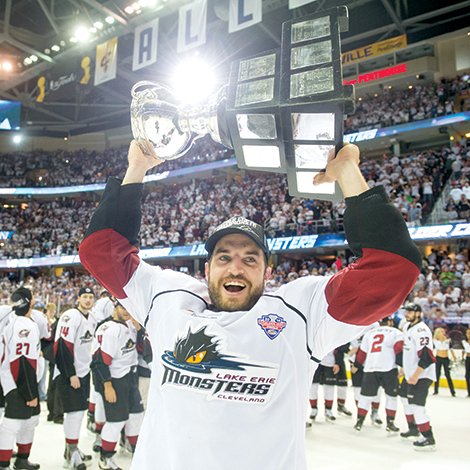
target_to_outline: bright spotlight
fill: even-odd
[[[15,135],[13,139],[14,143],[16,143],[17,144],[21,142],[21,136],[17,135],[16,136]]]
[[[138,2],[134,2],[132,5],[132,8],[136,11],[140,10],[141,7],[139,3]]]
[[[71,37],[70,40],[71,43],[75,43],[79,40],[75,37]]]
[[[60,46],[56,45],[54,45],[51,47],[51,51],[52,50],[56,52],[60,51]]]
[[[211,93],[214,92],[214,75],[213,70],[199,59],[194,58],[180,65],[176,71],[174,76],[174,80],[172,86],[176,95],[183,103],[194,104],[200,101],[206,100]]]
[[[132,6],[129,6],[125,7],[124,11],[129,14],[135,13],[134,12],[134,8]]]
[[[103,27],[103,23],[102,23],[98,21],[94,23],[94,27],[98,29],[102,29]]]
[[[35,55],[31,55],[30,58],[33,62],[37,62],[38,61],[38,57]]]
[[[23,61],[25,65],[29,65],[33,63],[32,62],[31,58],[28,57],[23,60],[25,61]]]
[[[81,27],[77,29],[75,35],[79,41],[84,41],[88,40],[90,34],[88,29],[84,27]]]
[[[11,63],[7,62],[4,62],[2,65],[3,69],[8,71],[12,69],[12,67]]]
[[[105,20],[108,24],[113,24],[115,20],[114,19],[112,16],[108,16]]]

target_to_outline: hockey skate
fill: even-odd
[[[101,456],[99,462],[99,467],[103,470],[122,470],[114,461],[112,457],[107,457]]]
[[[378,415],[378,410],[376,410],[373,408],[372,407],[371,417],[371,421],[374,426],[381,427],[383,423],[383,422]]]
[[[316,408],[312,408],[311,411],[310,415],[310,419],[313,421],[315,421],[316,417],[318,413],[318,409]]]
[[[432,436],[428,437],[423,436],[412,444],[415,451],[427,451],[429,452],[436,451],[435,440]]]
[[[86,465],[83,461],[76,445],[71,445],[67,444],[67,448],[66,450],[65,457],[64,468],[68,468],[71,470],[86,470]]]
[[[337,409],[338,415],[341,415],[347,417],[352,417],[352,412],[347,409],[344,404],[338,404]]]
[[[102,441],[101,440],[101,434],[97,434],[95,438],[95,440],[92,447],[93,452],[98,453],[100,452],[101,448]]]
[[[15,469],[34,470],[38,470],[40,467],[40,465],[35,463],[30,462],[28,459],[23,459],[17,458],[13,468]]]
[[[356,435],[358,435],[362,429],[363,424],[364,422],[364,418],[360,417],[357,420],[356,425],[355,423],[354,428],[356,431]]]
[[[400,436],[402,440],[414,439],[419,437],[420,435],[419,429],[418,429],[417,425],[413,423],[409,423],[409,430],[406,432],[400,433]]]
[[[332,411],[327,409],[326,411],[325,409],[325,418],[327,422],[334,423],[336,421],[336,417],[333,415]]]
[[[394,421],[390,419],[387,419],[386,432],[387,432],[389,437],[397,435],[399,431],[399,428],[395,426]]]

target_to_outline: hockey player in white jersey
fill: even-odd
[[[123,183],[111,177],[80,248],[80,258],[86,268],[148,331],[154,356],[148,406],[132,464],[132,470],[203,468],[209,470],[249,470],[263,468],[274,470],[306,470],[305,431],[309,389],[316,366],[326,353],[360,335],[366,327],[399,307],[414,285],[420,269],[421,255],[411,240],[402,216],[389,202],[383,187],[369,189],[359,169],[359,149],[348,144],[329,159],[325,172],[317,174],[312,185],[338,180],[347,202],[344,224],[350,248],[358,258],[354,264],[331,277],[307,276],[284,285],[275,293],[263,294],[265,284],[271,274],[269,250],[263,227],[243,217],[235,217],[218,226],[206,242],[208,257],[205,269],[207,284],[184,274],[152,266],[139,258],[137,246],[141,215],[142,182],[146,172],[161,161],[143,153],[133,141],[129,151],[129,165]]]
[[[397,329],[393,327],[393,321],[389,316],[380,321],[380,326],[367,332],[364,336],[356,356],[354,367],[357,368],[362,364],[364,368],[364,374],[358,406],[358,414],[355,429],[361,431],[366,415],[380,386],[385,390],[386,404],[386,418],[387,422],[386,431],[391,435],[398,433],[399,429],[394,424],[397,409],[398,379],[398,370],[397,365],[402,365],[403,334]]]
[[[86,462],[90,461],[92,457],[82,453],[78,446],[81,424],[88,406],[90,390],[90,369],[92,340],[97,323],[91,311],[94,301],[94,293],[90,287],[82,287],[79,291],[78,306],[63,313],[60,318],[57,325],[54,349],[56,366],[55,375],[58,379],[58,390],[64,409],[64,431],[66,442],[66,447],[64,455],[67,465],[73,470],[84,470]]]
[[[135,448],[143,415],[143,406],[138,387],[137,365],[138,361],[136,345],[137,341],[137,331],[128,312],[123,306],[116,302],[111,320],[105,322],[96,330],[93,351],[93,358],[91,366],[95,388],[100,393],[104,407],[106,420],[101,432],[101,445],[99,467],[104,470],[121,470],[112,458],[115,452],[115,448],[120,436],[121,430],[125,427],[126,436],[130,444]]]
[[[404,379],[400,385],[399,392],[404,408],[409,430],[400,434],[403,439],[422,437],[413,442],[413,448],[418,451],[436,451],[435,441],[430,422],[430,417],[427,412],[425,406],[429,388],[436,379],[436,360],[433,354],[433,347],[432,334],[429,328],[422,320],[422,309],[418,304],[410,303],[406,305],[406,322],[403,329],[404,336],[403,361]]]
[[[9,315],[2,337],[3,352],[0,373],[1,380],[5,395],[5,415],[0,428],[0,467],[9,469],[15,439],[18,447],[17,457],[14,465],[14,469],[38,470],[40,466],[28,460],[34,436],[34,432],[39,420],[40,409],[39,404],[38,377],[44,372],[38,368],[40,353],[40,339],[38,327],[31,317],[32,294],[29,289],[22,287],[14,292],[11,297],[14,314]]]

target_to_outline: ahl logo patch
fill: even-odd
[[[281,317],[276,314],[267,314],[269,315],[264,315],[260,318],[258,318],[258,323],[263,330],[265,332],[269,339],[274,340],[282,331],[286,326],[287,322]]]

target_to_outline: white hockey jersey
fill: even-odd
[[[411,327],[409,322],[405,323],[403,331],[404,335],[403,358],[403,364],[405,379],[411,377],[419,366],[424,368],[418,379],[427,378],[436,381],[436,371],[435,360],[432,349],[433,345],[432,335],[430,329],[424,322],[421,321]]]
[[[3,350],[2,361],[0,371],[1,381],[5,397],[13,389],[18,388],[27,401],[30,401],[37,397],[38,366],[38,361],[40,357],[40,342],[39,331],[36,323],[28,317],[13,314],[8,316],[8,320],[3,332],[2,338]]]
[[[137,331],[132,322],[123,323],[113,320],[109,320],[104,323],[96,330],[95,337],[93,341],[93,357],[94,363],[99,361],[106,365],[112,378],[121,378],[130,372],[133,367],[136,368],[138,362],[136,345],[137,337]]]
[[[98,322],[90,311],[87,318],[77,309],[73,308],[63,313],[58,322],[55,339],[54,349],[56,364],[54,377],[61,373],[68,378],[75,375],[81,378],[86,376],[90,371],[90,367],[93,336]]]
[[[378,371],[383,372],[389,371],[396,368],[396,355],[402,352],[403,348],[403,333],[395,328],[387,326],[381,326],[369,331],[364,335],[356,360],[364,365],[364,372],[374,372]]]

